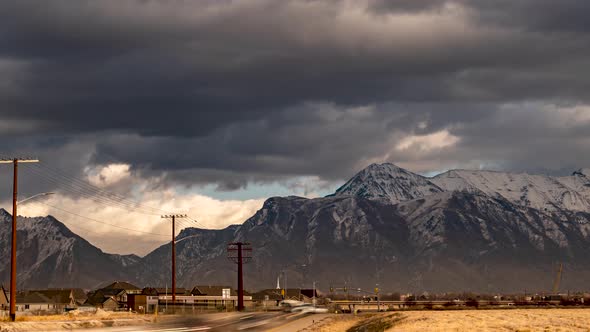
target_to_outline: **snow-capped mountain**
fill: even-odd
[[[350,195],[364,198],[375,199],[385,199],[394,203],[422,197],[444,191],[428,179],[420,175],[408,171],[392,164],[386,164],[372,164],[358,173],[337,190],[334,194],[336,196],[345,196]]]
[[[590,215],[585,213],[551,213],[517,206],[502,198],[491,198],[483,194],[456,191],[441,193],[393,205],[380,200],[370,200],[351,196],[310,199],[290,197],[269,199],[261,210],[244,224],[217,231],[185,230],[179,237],[199,233],[198,237],[180,242],[177,247],[179,285],[189,286],[200,283],[234,283],[236,267],[226,259],[225,249],[228,242],[241,240],[251,242],[254,248],[254,261],[245,268],[247,288],[252,289],[271,288],[281,270],[286,271],[290,285],[294,287],[310,287],[310,279],[322,285],[348,285],[369,289],[376,283],[390,291],[492,291],[549,290],[557,263],[565,263],[563,286],[578,290],[590,276],[590,260],[586,254],[590,233]],[[134,276],[139,284],[162,284],[169,280],[169,245],[165,245],[144,258],[145,267]]]
[[[590,240],[590,214],[585,210],[571,209],[553,197],[566,186],[577,197],[584,197],[586,174],[582,171],[555,181],[550,177],[492,172],[472,172],[468,178],[463,171],[449,172],[433,178],[426,178],[390,164],[370,166],[356,175],[333,194],[323,198],[277,197],[268,199],[257,213],[243,224],[216,231],[188,229],[180,236],[196,236],[177,245],[177,255],[183,267],[179,269],[179,282],[187,286],[195,283],[232,282],[235,278],[235,266],[225,258],[226,243],[234,241],[248,241],[254,245],[254,260],[246,269],[247,288],[255,289],[272,287],[280,271],[286,271],[290,285],[307,287],[311,279],[325,286],[346,284],[369,289],[377,282],[385,289],[403,291],[494,291],[549,290],[559,262],[566,264],[562,285],[571,289],[579,289],[590,275],[590,257],[586,253]],[[159,284],[168,280],[167,259],[170,253],[168,244],[146,256],[147,267],[136,275],[138,282]],[[542,193],[551,206],[539,208],[540,201],[502,193],[515,191],[514,183],[526,181],[539,197]]]
[[[431,178],[420,176],[391,164],[369,165],[330,196],[312,199],[291,196],[269,198],[260,210],[241,225],[233,225],[221,230],[185,229],[178,235],[177,252],[177,278],[179,287],[190,287],[196,284],[235,284],[236,266],[225,257],[228,242],[243,241],[252,243],[254,260],[245,267],[245,287],[251,290],[275,287],[278,274],[287,275],[288,287],[310,287],[315,280],[322,290],[331,285],[370,289],[377,283],[386,291],[466,291],[489,292],[550,291],[557,265],[564,263],[563,290],[585,290],[590,276],[590,211],[587,207],[590,173],[586,168],[564,177],[480,171],[450,171]],[[109,255],[92,246],[50,217],[27,219],[19,224],[24,234],[19,236],[24,251],[21,271],[40,286],[45,279],[48,285],[56,285],[58,275],[76,275],[65,282],[91,283],[114,279],[115,270],[122,271],[120,277],[142,286],[161,286],[170,283],[170,244],[161,246],[143,258]],[[7,213],[0,211],[0,223],[1,227],[9,227]],[[2,242],[6,241],[9,231],[2,231]],[[4,248],[1,257],[9,259]],[[42,279],[44,273],[53,277]],[[7,277],[7,270],[0,270]]]
[[[500,196],[518,205],[525,206],[548,211],[565,210],[590,212],[590,169],[580,169],[569,176],[555,177],[543,175],[532,175],[524,173],[511,173],[486,171],[452,170],[431,178],[430,181],[447,191],[459,190],[480,191],[491,196]]]
[[[44,217],[28,218],[19,216],[17,223],[17,288],[72,287],[91,288],[106,280],[121,280],[125,275],[124,266],[136,263],[139,257],[134,255],[113,255],[105,253],[71,231],[63,224],[51,216]],[[0,209],[0,260],[5,263],[0,266],[0,282],[7,286],[10,277],[11,231],[12,217],[5,209]]]
[[[480,192],[493,197],[502,197],[517,205],[552,211],[559,210],[566,210],[590,212],[590,169],[584,168],[575,172],[570,176],[553,177],[545,175],[474,170],[451,170],[433,177],[429,178],[413,173],[389,163],[383,164],[372,164],[358,173],[336,191],[335,195],[351,195],[371,199],[387,199],[394,203],[427,196],[444,191],[459,191]]]

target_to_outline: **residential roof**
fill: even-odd
[[[25,298],[29,297],[34,298],[36,294],[40,295],[40,298],[45,298],[49,300],[43,302],[29,302],[32,303],[52,303],[69,304],[72,300],[73,291],[70,289],[40,289],[38,290],[30,290],[26,292],[24,296]]]
[[[215,285],[199,286],[200,285],[193,287],[192,291],[191,289],[191,294],[196,296],[200,295],[217,296],[222,296],[222,290],[225,289],[230,289],[230,293],[233,297],[237,295],[237,291],[233,289],[229,286],[219,286]]]
[[[57,296],[70,298],[70,292],[76,302],[83,303],[87,298],[87,294],[83,289],[79,288],[46,288],[48,289],[32,290],[28,291],[35,292],[39,292],[50,298]],[[56,295],[59,293],[61,295]]]
[[[47,289],[43,290],[31,290],[23,292],[18,293],[16,299],[17,303],[36,303],[69,304],[72,302],[71,293],[72,295],[72,290]]]
[[[142,293],[140,294],[154,296],[160,295],[159,294],[156,288],[148,287],[142,289]]]
[[[96,305],[105,303],[107,301],[113,297],[106,295],[105,294],[102,290],[98,290],[94,292],[90,292],[86,301],[85,304]]]
[[[41,303],[53,303],[55,302],[39,293],[35,292],[25,292],[21,293],[18,293],[16,297],[16,303],[20,304]]]
[[[118,296],[123,294],[127,290],[123,289],[113,289],[106,288],[102,289],[96,291],[98,292],[99,291],[105,296]]]
[[[82,303],[87,299],[87,295],[85,291],[83,289],[79,288],[74,288],[72,290],[74,298],[77,302]]]
[[[167,294],[171,295],[172,293],[172,289],[170,288],[151,288],[154,289],[157,293],[157,295],[163,295]],[[187,289],[185,288],[176,288],[175,290],[175,294],[178,295],[184,295],[187,293]]]
[[[115,289],[134,290],[141,290],[140,288],[130,283],[122,281],[116,281],[102,288],[103,289]]]

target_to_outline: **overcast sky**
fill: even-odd
[[[246,220],[268,196],[293,194],[312,197],[327,194],[357,171],[374,162],[391,162],[421,174],[432,174],[452,168],[474,168],[566,174],[578,168],[590,166],[590,27],[587,16],[590,2],[583,0],[348,0],[315,0],[87,1],[73,0],[43,2],[22,0],[0,2],[0,156],[36,156],[43,162],[37,166],[23,166],[21,197],[43,191],[58,192],[47,200],[22,205],[24,215],[52,214],[105,251],[144,254],[167,238],[117,228],[75,216],[71,212],[100,221],[159,235],[170,231],[155,209],[188,212],[203,227],[219,228]],[[98,199],[74,178],[129,199],[122,206],[109,205],[108,199]],[[0,168],[0,205],[10,207],[10,166]],[[131,209],[132,201],[143,204],[143,213]],[[132,237],[136,243],[132,248],[124,239]]]

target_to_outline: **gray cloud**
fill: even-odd
[[[35,154],[71,175],[83,176],[84,166],[114,162],[131,163],[133,171],[147,178],[160,177],[154,185],[215,183],[223,190],[242,188],[253,182],[272,182],[303,175],[316,175],[327,181],[340,181],[370,161],[394,161],[425,172],[448,167],[476,167],[480,165],[510,169],[560,169],[590,164],[582,152],[588,149],[588,122],[558,123],[574,116],[561,110],[588,103],[590,37],[584,15],[588,6],[584,0],[466,1],[177,1],[61,1],[40,5],[35,1],[0,2],[0,148],[3,154]],[[396,144],[409,135],[427,135],[443,131],[460,138],[457,143],[444,148],[396,150]]]

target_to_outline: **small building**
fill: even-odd
[[[127,298],[128,300],[127,307],[131,310],[141,313],[153,313],[158,310],[158,305],[159,299],[158,295],[136,294],[129,294]]]
[[[129,296],[128,306],[137,312],[142,312],[139,307],[143,307],[146,312],[153,312],[153,310],[163,311],[167,308],[172,307],[176,310],[198,310],[231,309],[237,307],[237,292],[228,286],[222,286],[208,285],[206,286],[195,286],[189,291],[184,288],[177,288],[175,292],[175,302],[172,301],[171,289],[161,288],[144,288],[141,294],[146,296],[145,298],[136,296],[132,299]],[[252,306],[252,296],[244,293],[244,306]],[[157,296],[157,304],[155,299]]]
[[[128,295],[133,294],[141,294],[142,290],[138,287],[127,282],[116,281],[97,290],[88,293],[88,300],[84,303],[106,310],[126,310],[128,302]]]
[[[110,311],[119,309],[119,303],[114,296],[109,295],[101,290],[97,290],[88,294],[88,298],[84,304],[88,305],[105,310],[109,310]]]
[[[71,289],[47,289],[43,290],[31,290],[18,293],[16,297],[16,310],[19,311],[47,312],[51,312],[58,313],[75,309],[78,305],[75,300],[74,293]]]

